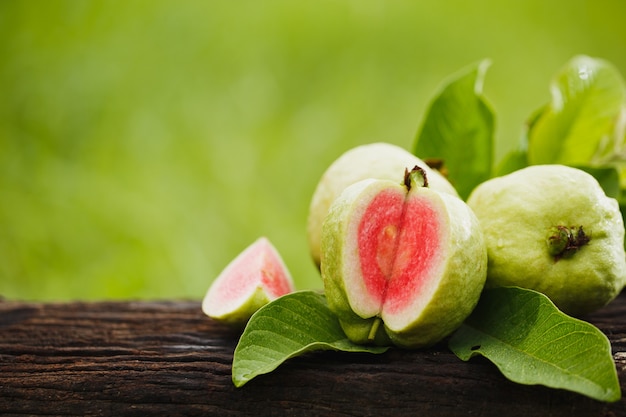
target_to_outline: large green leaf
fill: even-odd
[[[324,295],[311,291],[300,291],[282,297],[264,306],[252,316],[241,337],[234,353],[232,369],[232,379],[235,386],[240,387],[255,377],[272,371],[288,359],[304,353],[316,350],[333,350],[353,352],[383,353],[388,347],[363,346],[354,344],[347,339],[335,315],[329,310]]]
[[[544,109],[530,130],[528,156],[530,164],[558,163],[568,165],[580,165],[604,166],[611,164],[624,162],[626,147],[626,86],[619,71],[609,62],[584,56],[577,56],[567,63],[563,69],[556,75],[550,86],[551,102]]]
[[[476,355],[481,355],[493,362],[508,379],[521,384],[541,384],[549,387],[571,390],[598,400],[610,402],[620,400],[621,392],[609,341],[603,333],[589,323],[570,317],[559,311],[545,295],[534,291],[512,287],[485,290],[474,312],[449,340],[449,347],[461,360],[467,360]]]
[[[462,198],[466,198],[474,187],[491,176],[493,154],[494,114],[482,95],[483,77],[490,63],[486,59],[466,69],[452,79],[431,104],[415,142],[414,152],[419,158],[441,160],[445,164],[450,182],[454,185]]]

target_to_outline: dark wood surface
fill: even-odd
[[[609,405],[574,393],[537,386],[518,385],[506,380],[493,365],[480,357],[464,363],[450,353],[445,344],[423,351],[392,350],[382,355],[356,354],[332,352],[311,353],[289,361],[272,373],[257,378],[238,390],[231,382],[231,360],[239,334],[203,315],[199,301],[153,302],[33,303],[0,300],[0,415],[89,415],[142,416],[195,415],[382,416],[626,416],[626,399]],[[585,318],[603,331],[611,341],[622,389],[626,394],[626,295],[622,295],[609,306]]]

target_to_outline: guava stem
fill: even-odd
[[[380,317],[376,317],[369,332],[368,336],[368,340],[370,341],[374,341],[382,320]]]
[[[576,227],[574,226],[570,227],[559,225],[550,228],[546,242],[549,254],[554,257],[555,262],[563,258],[567,258],[572,256],[583,246],[587,244],[591,240],[590,236],[585,233],[582,226]]]
[[[426,173],[424,169],[416,165],[411,171],[405,168],[404,184],[409,191],[412,187],[429,187]]]

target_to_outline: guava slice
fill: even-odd
[[[456,190],[444,176],[437,171],[429,168],[426,163],[402,147],[388,143],[376,142],[355,147],[342,154],[329,166],[320,179],[313,194],[310,204],[307,222],[307,234],[310,252],[314,262],[319,266],[320,260],[321,235],[322,225],[330,206],[346,187],[361,180],[370,178],[377,179],[384,179],[401,182],[403,172],[407,169],[411,170],[414,166],[418,166],[425,170],[428,177],[429,185],[431,189],[447,193],[458,197]]]
[[[626,284],[626,255],[624,251],[624,223],[616,200],[607,196],[596,179],[585,171],[567,166],[555,164],[551,165],[534,165],[482,183],[473,190],[467,201],[480,221],[485,237],[489,258],[488,276],[486,285],[490,287],[515,286],[532,289],[544,293],[566,314],[580,316],[601,308],[615,298]]]
[[[329,307],[337,315],[348,338],[357,343],[386,343],[390,341],[398,346],[412,348],[432,345],[456,329],[471,312],[477,303],[486,278],[487,254],[482,234],[477,220],[467,205],[459,198],[422,186],[423,170],[415,169],[406,179],[404,184],[387,180],[365,179],[347,187],[332,204],[322,230],[321,270]]]
[[[290,293],[295,290],[292,278],[279,253],[266,237],[260,237],[231,261],[210,286],[203,300],[202,309],[205,314],[214,319],[234,325],[243,325],[260,307],[281,296]]]

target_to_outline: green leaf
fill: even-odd
[[[509,380],[524,384],[541,384],[549,387],[570,390],[598,400],[610,402],[619,400],[621,396],[620,386],[608,339],[600,330],[588,323],[568,316],[558,310],[546,296],[540,293],[515,287],[504,287],[485,290],[474,312],[449,340],[449,348],[460,358],[466,361],[476,355],[481,355],[493,362]]]
[[[524,129],[519,142],[518,147],[505,156],[495,169],[494,176],[500,176],[505,175],[526,167],[529,165],[528,158],[528,151],[529,133],[534,127],[536,123],[544,112],[547,106],[545,106],[532,113],[524,125]]]
[[[567,63],[563,69],[557,74],[550,85],[551,101],[543,110],[530,128],[528,156],[530,164],[558,163],[568,165],[604,166],[624,162],[626,155],[626,86],[618,70],[607,61],[583,56],[577,56]]]
[[[449,82],[431,104],[423,124],[416,138],[414,152],[419,158],[442,160],[448,172],[448,178],[458,191],[460,196],[465,199],[476,185],[488,179],[491,175],[493,156],[494,114],[482,95],[484,75],[490,63],[488,60],[484,60],[463,71]]]
[[[240,387],[257,376],[271,372],[286,360],[304,353],[317,350],[333,350],[351,352],[383,353],[389,347],[363,346],[354,344],[347,339],[336,317],[329,309],[324,296],[314,291],[300,291],[282,297],[264,306],[252,316],[245,329],[234,352],[232,371],[232,379],[235,386]]]
[[[507,154],[495,169],[494,176],[502,176],[526,167],[529,165],[528,158],[528,137],[530,132],[545,110],[544,106],[531,114],[524,126],[524,129],[517,148]]]
[[[512,151],[506,155],[496,168],[494,172],[494,176],[503,176],[528,166],[527,157],[527,152],[524,148],[520,148]]]

